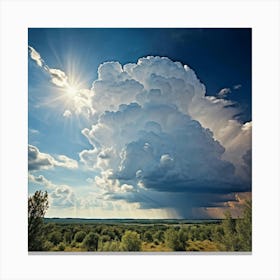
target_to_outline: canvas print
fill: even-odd
[[[28,251],[51,252],[156,252],[166,254],[170,252],[252,252],[252,175],[251,52],[251,28],[28,28],[28,129]]]

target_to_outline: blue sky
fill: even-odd
[[[251,29],[82,29],[30,28],[28,34],[28,91],[29,195],[38,189],[48,190],[51,206],[47,215],[59,217],[134,217],[149,218],[184,217],[189,218],[220,217],[225,209],[230,209],[234,215],[238,215],[245,198],[250,198],[251,191]]]

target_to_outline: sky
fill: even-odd
[[[67,28],[29,28],[28,35],[28,191],[30,196],[37,190],[48,191],[50,206],[46,217],[113,218],[222,218],[225,210],[230,210],[235,217],[240,216],[245,199],[250,199],[252,186],[251,172],[252,136],[251,99],[251,29],[241,28],[234,29],[184,28],[178,29],[92,28],[77,29]]]

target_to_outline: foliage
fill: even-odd
[[[44,221],[43,220],[45,214],[47,210],[49,205],[48,202],[48,196],[47,192],[43,193],[42,191],[36,191],[34,195],[29,197],[28,200],[28,250],[31,251],[37,251],[45,249],[43,247],[43,243],[44,245],[43,238],[43,231],[42,233],[43,225]]]
[[[153,237],[150,231],[146,231],[144,234],[144,241],[151,242],[153,242]]]
[[[243,216],[242,218],[237,220],[236,229],[240,244],[240,249],[243,251],[251,251],[252,249],[252,202],[250,201],[246,201],[244,207]]]
[[[61,250],[74,252],[89,251],[102,251],[106,252],[135,251],[155,252],[178,251],[251,251],[252,244],[252,215],[251,202],[246,202],[241,218],[233,219],[229,212],[226,214],[226,218],[222,221],[195,223],[186,223],[174,224],[170,223],[162,224],[157,223],[143,224],[135,222],[131,223],[123,223],[119,222],[105,223],[96,222],[90,223],[81,223],[55,222],[54,219],[44,224],[41,231],[42,244],[39,250],[53,251],[57,251]]]
[[[175,251],[185,251],[186,243],[186,235],[183,229],[181,229],[178,231],[177,231],[173,228],[171,228],[167,230],[165,234],[165,241],[166,245]]]
[[[65,231],[64,236],[64,241],[66,244],[70,244],[72,241],[72,233],[69,231]]]
[[[211,252],[218,251],[222,251],[225,249],[220,244],[210,241],[211,240],[195,241],[189,240],[187,243],[187,251],[204,251]]]
[[[95,233],[92,232],[90,233],[84,238],[82,246],[89,251],[97,251],[98,249],[98,245],[99,235]]]
[[[86,235],[87,234],[83,231],[79,231],[75,234],[74,239],[76,242],[83,242],[84,239]]]
[[[103,252],[109,251],[107,252],[121,251],[121,245],[120,241],[108,241],[110,242],[105,242],[102,246],[101,251],[105,251]]]
[[[234,220],[229,212],[225,212],[225,219],[222,224],[224,234],[221,240],[225,247],[226,251],[252,251],[252,205],[251,201],[246,201],[244,206],[242,218]]]
[[[58,250],[60,251],[64,251],[65,249],[65,244],[62,242],[60,242],[58,246]]]
[[[121,243],[123,251],[140,251],[141,249],[141,242],[140,237],[138,233],[133,231],[126,231],[124,235],[122,237]]]
[[[56,230],[56,231],[53,232],[49,234],[49,240],[55,245],[57,245],[62,241],[63,237],[61,232]]]

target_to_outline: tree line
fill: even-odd
[[[171,224],[150,224],[146,225],[134,224],[84,224],[50,223],[44,222],[44,216],[49,206],[47,192],[36,191],[34,195],[29,197],[28,202],[28,247],[29,251],[98,251],[102,252],[111,251],[157,251],[161,252],[168,251],[252,251],[252,206],[251,201],[246,201],[241,218],[233,219],[229,211],[225,212],[225,219],[221,222],[213,223],[169,225]]]

